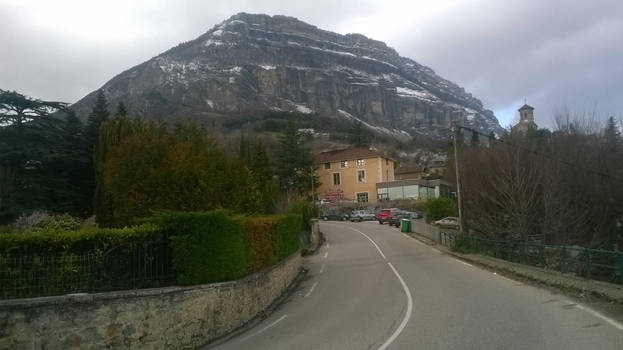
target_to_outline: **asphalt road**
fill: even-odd
[[[551,291],[523,284],[458,260],[401,233],[397,229],[373,222],[354,223],[344,222],[321,222],[321,229],[328,241],[315,255],[306,259],[305,266],[310,272],[296,291],[267,318],[251,329],[230,339],[214,349],[513,349],[623,349],[623,324]]]

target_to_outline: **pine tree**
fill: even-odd
[[[311,190],[311,184],[313,173],[314,164],[312,152],[302,145],[301,138],[293,121],[289,121],[288,125],[284,131],[278,138],[279,145],[277,155],[277,173],[282,190],[286,191],[290,190],[294,190],[301,195],[305,194]]]
[[[108,118],[109,114],[108,107],[108,103],[102,89],[97,92],[96,100],[88,119],[86,132],[87,139],[92,146],[97,145],[98,139],[99,128],[102,122],[103,122]]]
[[[365,129],[362,122],[357,120],[353,125],[349,134],[349,142],[353,145],[357,147],[366,147],[370,145],[369,139],[366,134]]]
[[[127,110],[123,102],[119,102],[115,116],[120,117],[125,117],[128,115]]]

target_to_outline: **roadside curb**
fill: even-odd
[[[408,236],[418,240],[428,245],[434,246],[444,254],[450,255],[470,263],[506,274],[560,289],[570,291],[577,293],[582,297],[591,295],[610,302],[623,305],[623,286],[600,281],[583,279],[579,277],[541,268],[530,266],[520,264],[486,256],[474,254],[464,254],[455,252],[447,247],[429,239],[409,231]]]

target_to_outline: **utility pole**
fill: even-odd
[[[457,188],[458,211],[459,213],[459,231],[462,235],[463,231],[463,215],[461,195],[460,175],[459,164],[458,140],[458,136],[460,132],[460,128],[457,125],[455,121],[452,126],[453,132],[454,155],[455,161],[456,182]]]
[[[389,171],[390,170],[386,169],[386,189],[387,199],[388,203],[390,199],[389,196]]]
[[[311,197],[312,206],[316,205],[315,204],[315,200],[314,179],[314,167],[312,166],[310,167],[311,179],[311,193],[312,193]]]

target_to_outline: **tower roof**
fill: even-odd
[[[531,105],[524,104],[523,106],[518,109],[519,112],[520,110],[520,112],[524,110],[534,110],[534,107],[530,106]]]

